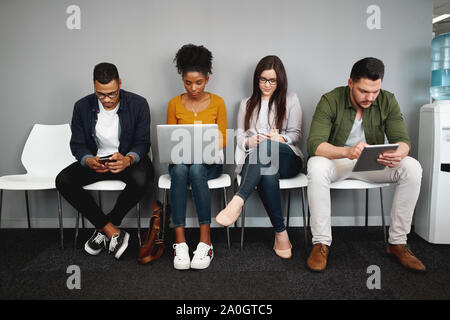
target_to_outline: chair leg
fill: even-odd
[[[245,223],[245,205],[246,207],[245,203],[244,206],[242,210],[241,219],[241,250],[243,250],[244,235]]]
[[[1,227],[1,221],[2,205],[3,193],[3,189],[1,189],[0,192],[0,229]]]
[[[29,203],[29,197],[28,192],[29,191],[25,190],[25,197],[26,203],[27,215],[28,225],[28,229],[31,229],[31,224],[30,211],[31,211]]]
[[[233,194],[234,195],[236,194],[238,189],[238,185],[237,178],[234,179],[233,189],[234,187]],[[233,225],[233,227],[235,227],[236,229],[237,225],[237,220],[236,220]]]
[[[387,235],[385,222],[384,211],[383,199],[382,192],[382,188],[380,188],[380,202],[381,206],[382,220],[383,229],[384,237],[384,242],[386,246],[387,244]]]
[[[98,199],[99,207],[102,211],[102,202],[101,195],[101,191],[98,191]]]
[[[167,189],[164,189],[163,204],[163,216],[162,233],[162,240],[164,241],[165,232],[166,220],[166,203],[167,193]]]
[[[303,217],[304,235],[305,247],[305,251],[307,251],[308,245],[307,227],[306,218],[306,213],[305,204],[306,206],[305,199],[305,195],[304,188],[301,188],[302,198],[302,213]]]
[[[140,204],[139,201],[136,205],[136,209],[137,223],[137,234],[140,248],[142,246],[141,237],[141,233],[140,228],[141,224],[140,217]]]
[[[310,227],[310,212],[309,203],[308,201],[307,212],[307,227]],[[305,193],[306,190],[306,194],[305,198],[307,199],[307,187],[303,188]]]
[[[310,222],[311,216],[309,206],[308,204],[308,210],[307,219],[308,217],[307,222],[307,227],[310,227]]]
[[[103,212],[102,199],[101,195],[101,191],[99,189],[98,194],[98,202],[100,210]],[[84,215],[83,218],[84,220]]]
[[[228,227],[224,227],[226,228],[227,238],[228,249],[230,249],[231,245],[230,238],[229,230],[229,226],[226,226]],[[224,203],[224,207],[226,207],[228,203],[227,199],[226,188],[223,188],[223,195]]]
[[[74,245],[74,249],[78,248],[77,247],[78,236],[79,228],[80,212],[77,212],[76,219],[75,234]]]
[[[369,189],[366,189],[366,195],[365,212],[365,227],[367,231],[368,225],[368,210],[369,194]]]
[[[287,207],[287,221],[286,225],[287,229],[289,227],[290,215],[290,198],[291,194],[289,189],[288,191]]]
[[[60,234],[61,248],[64,249],[63,229],[62,212],[61,196],[59,192],[60,191],[57,191],[58,205],[58,214],[59,220]]]

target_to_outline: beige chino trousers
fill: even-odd
[[[312,240],[313,244],[319,243],[323,243],[330,246],[332,241],[331,226],[331,207],[330,184],[336,181],[352,178],[375,183],[397,183],[390,215],[389,244],[406,244],[407,240],[407,235],[410,231],[414,210],[419,194],[422,175],[422,169],[420,163],[412,157],[406,157],[394,168],[387,167],[383,170],[360,172],[351,172],[357,160],[351,160],[346,158],[333,160],[319,156],[314,156],[309,159],[308,164],[308,199],[311,216],[311,222]]]

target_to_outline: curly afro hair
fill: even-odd
[[[206,77],[212,73],[212,53],[208,49],[203,46],[197,46],[192,44],[188,44],[181,47],[176,54],[174,60],[179,74],[183,75],[187,72],[195,71],[203,73]]]

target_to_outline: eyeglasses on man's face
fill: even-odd
[[[104,100],[107,96],[109,99],[113,99],[117,97],[120,89],[117,90],[113,92],[107,93],[106,94],[104,93],[96,92],[96,94],[99,100]]]
[[[267,83],[269,83],[271,85],[275,85],[277,83],[277,79],[275,78],[267,79],[263,77],[259,77],[259,83],[265,85]]]

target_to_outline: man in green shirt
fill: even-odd
[[[308,162],[308,198],[311,214],[311,225],[313,248],[307,261],[308,268],[313,271],[323,271],[326,267],[329,250],[332,241],[331,230],[331,206],[329,185],[333,182],[350,178],[379,183],[384,182],[397,183],[391,213],[391,221],[389,231],[389,243],[387,247],[387,253],[397,258],[405,268],[417,271],[425,271],[425,266],[413,254],[406,244],[414,210],[419,195],[422,173],[422,169],[418,161],[408,156],[410,149],[410,142],[399,106],[393,94],[381,89],[384,72],[384,63],[376,58],[366,58],[354,63],[347,86],[337,88],[321,97],[314,114],[307,143],[308,153],[311,157]],[[399,144],[398,150],[385,152],[379,155],[378,162],[386,166],[384,170],[351,172],[366,145],[383,144],[386,136],[389,142]]]

